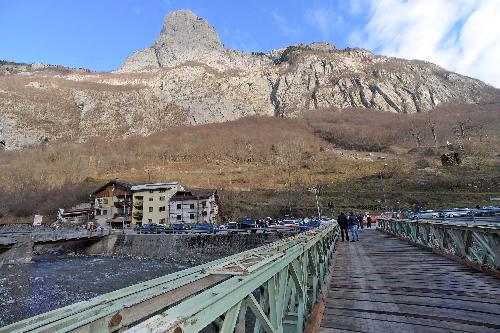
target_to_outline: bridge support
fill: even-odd
[[[0,250],[0,267],[4,264],[22,264],[31,262],[33,250],[34,245],[30,235],[26,235],[17,237],[7,244],[3,246]]]

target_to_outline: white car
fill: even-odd
[[[423,211],[416,213],[415,213],[409,216],[409,218],[414,220],[419,219],[432,219],[439,218],[439,213],[435,211],[431,210],[425,210],[427,211]]]

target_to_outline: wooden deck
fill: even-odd
[[[325,302],[324,313],[319,333],[376,332],[388,333],[393,332],[500,332],[500,280],[468,268],[460,264],[400,240],[377,230],[365,230],[360,231],[360,242],[339,243],[334,264],[333,275]]]

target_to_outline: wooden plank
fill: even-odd
[[[326,307],[337,304],[342,304],[343,300],[376,302],[381,303],[388,303],[435,307],[441,307],[445,308],[472,311],[495,315],[500,315],[500,302],[492,303],[472,302],[468,300],[463,300],[435,297],[430,297],[426,295],[417,296],[400,294],[385,294],[373,293],[371,294],[350,292],[352,293],[335,293],[335,299],[328,299],[325,304]]]
[[[491,333],[498,332],[498,329],[481,326],[433,319],[408,317],[388,314],[356,312],[356,311],[337,310],[329,313],[330,319],[324,322],[323,327],[340,328],[338,327],[347,328],[360,331],[360,327],[350,324],[338,324],[342,322],[349,323],[359,321],[363,321],[369,325],[369,329],[362,329],[362,331],[375,332],[382,332],[386,333],[391,331],[402,332],[406,331],[398,331],[402,326],[398,324],[405,324],[405,328],[410,327],[418,332],[427,332],[431,331],[442,332],[444,331],[459,332]],[[382,324],[386,330],[384,331],[377,331]]]
[[[340,243],[337,252],[327,299],[325,301],[325,311],[320,330],[325,333],[346,332],[489,332],[500,331],[500,284],[497,279],[466,267],[460,264],[377,231],[365,230],[360,233],[360,242]]]

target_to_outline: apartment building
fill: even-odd
[[[212,224],[216,222],[218,215],[218,198],[217,191],[212,189],[194,189],[192,190],[183,190],[179,191],[172,196],[170,200],[169,219],[169,223],[183,223],[193,225],[195,224],[208,223]]]
[[[96,221],[101,224],[107,223],[109,221],[115,221],[115,223],[128,225],[130,222],[132,194],[131,188],[132,184],[125,183],[115,179],[110,181],[93,192],[94,200],[94,213]]]
[[[171,198],[176,192],[184,190],[184,187],[178,182],[174,182],[170,183],[156,183],[135,185],[130,188],[133,193],[132,222],[132,226],[152,223],[155,224],[164,224],[168,223],[168,219],[170,212],[170,207],[169,203]]]

